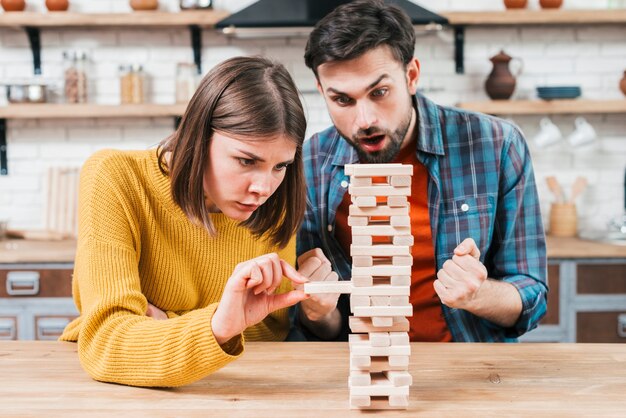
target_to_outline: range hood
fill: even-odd
[[[259,0],[259,1],[224,19],[216,24],[217,28],[222,29],[225,34],[238,37],[302,35],[306,36],[319,20],[339,5],[349,3],[349,0]],[[421,7],[408,0],[389,0],[385,3],[397,5],[409,15],[414,25],[423,25],[433,29],[439,29],[449,22],[446,18]]]

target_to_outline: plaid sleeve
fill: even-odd
[[[517,128],[513,127],[506,140],[501,161],[500,194],[492,245],[488,269],[494,278],[498,278],[510,283],[518,289],[522,302],[522,312],[516,324],[505,331],[507,337],[517,337],[535,328],[540,320],[545,315],[547,307],[547,266],[545,238],[532,164],[526,142]]]
[[[306,207],[304,219],[300,229],[297,235],[297,243],[296,252],[298,256],[313,248],[321,247],[322,245],[319,237],[320,233],[318,223],[316,219],[318,218],[317,213],[320,208],[316,207],[315,203],[317,200],[316,194],[319,189],[317,182],[319,178],[319,173],[315,173],[315,163],[317,156],[313,150],[312,142],[310,139],[304,142],[303,150],[304,168],[307,189],[306,200]]]

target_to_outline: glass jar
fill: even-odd
[[[66,51],[63,53],[64,65],[64,95],[66,103],[86,103],[88,100],[88,58],[86,52],[82,51]]]
[[[119,67],[120,73],[121,104],[140,104],[144,102],[144,94],[145,74],[142,65],[138,64],[131,64],[129,65],[122,65]]]
[[[189,9],[211,9],[213,5],[213,1],[211,0],[180,0],[180,7],[182,10]]]
[[[176,103],[187,103],[192,97],[196,90],[198,82],[198,73],[197,66],[193,63],[178,63],[176,73]]]

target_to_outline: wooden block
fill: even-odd
[[[411,266],[404,266],[382,265],[376,265],[371,267],[353,267],[352,274],[358,276],[410,276],[411,272]]]
[[[370,410],[374,411],[385,410],[404,410],[408,409],[408,396],[397,395],[393,395],[388,397],[382,397],[374,396],[370,397],[370,404],[366,406],[352,406],[351,404],[351,409],[357,410]],[[394,405],[399,402],[400,402],[399,398],[404,398],[405,400],[403,405]],[[399,400],[394,400],[394,404],[392,404],[391,398],[398,399]]]
[[[390,225],[393,226],[402,227],[400,226],[410,227],[411,225],[410,216],[391,216],[390,219]]]
[[[369,223],[369,218],[366,216],[348,216],[348,225],[351,226],[367,226]]]
[[[371,405],[371,400],[370,402],[371,397],[366,395],[361,396],[357,395],[350,395],[350,407],[353,409],[362,409]]]
[[[397,371],[406,371],[408,366],[392,366],[389,364],[389,360],[387,356],[375,356],[373,357],[368,357],[370,363],[366,366],[361,366],[355,365],[351,360],[350,366],[350,370],[358,370],[367,371],[371,373],[388,371],[392,370]]]
[[[370,299],[370,305],[373,306],[390,306],[390,302],[391,298],[390,296],[371,296]]]
[[[411,186],[412,176],[407,176],[393,175],[389,177],[388,181],[392,186],[396,186],[403,187]]]
[[[399,408],[404,409],[408,408],[408,396],[396,395],[392,395],[388,397],[388,402],[389,406],[393,408],[395,407]],[[371,405],[371,400],[370,402],[370,407]]]
[[[363,355],[356,355],[351,352],[350,355],[350,366],[352,370],[353,366],[355,368],[360,368],[369,367],[371,364],[371,356]]]
[[[358,317],[362,317],[366,316],[371,317],[383,317],[404,316],[408,317],[413,315],[413,307],[410,305],[406,306],[368,306],[370,307],[362,306],[356,306],[354,310],[354,316]]]
[[[396,227],[384,225],[374,225],[370,226],[358,226],[352,227],[352,233],[353,237],[358,235],[375,236],[411,236],[411,232],[410,227]]]
[[[356,356],[411,356],[411,345],[391,345],[387,347],[373,347],[368,343],[366,344],[360,344],[354,345],[350,347],[350,352]]]
[[[379,202],[376,207],[369,207],[363,208],[352,205],[349,208],[349,215],[352,216],[409,216],[409,206],[399,207],[390,207],[385,203]]]
[[[383,396],[398,395],[409,396],[409,386],[393,386],[389,380],[385,377],[374,376],[372,377],[370,386],[350,386],[350,395],[356,395]]]
[[[370,186],[372,185],[372,178],[370,177],[352,177],[350,180],[350,185],[357,187],[361,187]]]
[[[376,207],[376,197],[374,196],[352,196],[351,199],[352,204],[359,207]]]
[[[413,264],[413,257],[411,256],[393,256],[392,259],[392,264],[396,266],[412,266]]]
[[[414,245],[414,237],[411,235],[395,235],[397,236],[393,236],[392,241],[393,245],[402,246],[410,246]]]
[[[391,278],[390,282],[391,286],[396,286],[401,287],[410,286],[411,284],[411,276],[409,275],[392,275]]]
[[[370,344],[374,347],[384,347],[392,345],[391,344],[390,332],[371,332],[367,335],[369,335],[369,340]],[[353,335],[359,335],[357,334],[350,334]]]
[[[355,289],[358,288],[364,287],[368,288],[373,286],[373,277],[371,276],[353,276],[352,278],[352,282],[354,286]],[[361,292],[358,293],[361,294],[365,294],[367,293]]]
[[[394,345],[409,345],[410,343],[408,333],[404,332],[390,332],[389,335],[391,344]]]
[[[317,282],[310,282],[304,284],[304,292],[308,294],[331,293],[344,293],[351,294],[353,287],[353,283],[350,281],[319,281]]]
[[[371,177],[376,176],[411,175],[413,174],[413,165],[394,163],[389,163],[387,164],[346,164],[344,167],[344,171],[346,175],[354,177]]]
[[[410,294],[410,286],[402,286],[380,285],[364,287],[354,287],[352,291],[352,295],[359,295],[382,296],[404,296],[408,297]],[[352,280],[354,281],[354,276]]]
[[[370,297],[366,295],[351,295],[350,298],[350,309],[352,313],[356,307],[369,307],[370,305]]]
[[[351,370],[349,377],[349,387],[356,386],[371,386],[371,375],[368,371],[360,370]],[[402,373],[401,371],[396,373]],[[399,384],[395,386],[400,386]]]
[[[369,267],[373,266],[373,257],[371,256],[352,256],[352,266],[355,267]]]
[[[371,246],[373,242],[372,237],[373,236],[352,236],[352,243],[353,245],[362,246]]]
[[[352,257],[361,255],[382,256],[401,256],[403,255],[410,256],[411,252],[409,246],[399,246],[387,244],[376,244],[369,246],[363,246],[352,244],[350,250]]]
[[[406,197],[404,196],[389,196],[387,200],[387,205],[390,207],[408,207],[408,201]]]
[[[375,327],[372,322],[372,318],[368,317],[359,317],[349,316],[349,327],[353,333],[368,332],[409,332],[409,322],[407,318],[402,316],[392,317],[392,325],[383,327]]]
[[[393,325],[393,318],[391,317],[372,317],[372,324],[373,326],[378,328],[383,327],[389,327]]]
[[[392,366],[397,366],[408,367],[409,363],[409,355],[391,355],[388,357],[389,365]],[[371,364],[371,359],[370,362]]]
[[[385,371],[383,373],[388,380],[395,386],[408,386],[412,385],[413,380],[411,374],[407,371]],[[352,371],[350,374],[352,375]],[[371,381],[371,377],[369,380]]]
[[[348,189],[348,193],[353,196],[411,196],[411,187],[398,187],[386,185],[377,185],[375,184],[371,186],[361,187],[356,187],[351,184]]]
[[[390,296],[389,299],[389,306],[403,306],[410,305],[409,298],[409,296]]]

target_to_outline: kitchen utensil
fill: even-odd
[[[46,0],[45,4],[47,9],[50,11],[67,11],[69,7],[69,0]]]
[[[212,8],[213,4],[213,0],[180,0],[180,7],[182,10],[191,9],[208,9]]]
[[[540,0],[539,2],[541,7],[544,8],[552,9],[559,8],[563,5],[563,0]]]
[[[556,198],[556,203],[561,203],[565,202],[565,197],[562,189],[561,186],[555,176],[549,176],[547,177],[546,178],[546,182],[549,188]]]
[[[540,86],[536,88],[538,97],[545,100],[562,99],[572,99],[580,97],[582,92],[580,86]]]
[[[545,148],[556,143],[562,139],[562,135],[560,129],[548,118],[546,117],[541,119],[540,124],[540,129],[539,133],[535,136],[533,140],[536,145],[540,148]]]
[[[569,203],[552,203],[550,211],[550,217],[549,234],[553,236],[562,237],[569,237],[576,236],[577,232],[577,216],[576,205]]]
[[[7,100],[11,103],[45,103],[47,100],[47,86],[43,82],[34,80],[32,81],[20,81],[9,83],[4,83],[6,87]]]
[[[486,94],[493,100],[505,100],[511,98],[516,86],[516,77],[521,73],[523,66],[521,59],[511,57],[503,51],[500,51],[500,53],[490,58],[490,59],[493,64],[493,68],[485,83]],[[514,60],[518,61],[520,65],[514,77],[509,68],[509,63]]]
[[[507,9],[516,9],[525,8],[527,5],[527,0],[504,0],[504,4]]]
[[[158,8],[158,0],[130,0],[129,4],[132,9],[136,11],[140,11],[155,10]]]
[[[25,9],[26,4],[25,0],[1,0],[0,3],[1,4],[3,9],[7,12],[22,11]]]
[[[584,191],[588,184],[586,178],[582,177],[577,177],[572,187],[572,191],[569,200],[569,204],[573,204],[578,196]]]
[[[576,130],[570,134],[567,139],[572,147],[577,147],[588,144],[594,141],[597,137],[596,132],[592,125],[587,122],[583,117],[579,117],[575,121]]]

